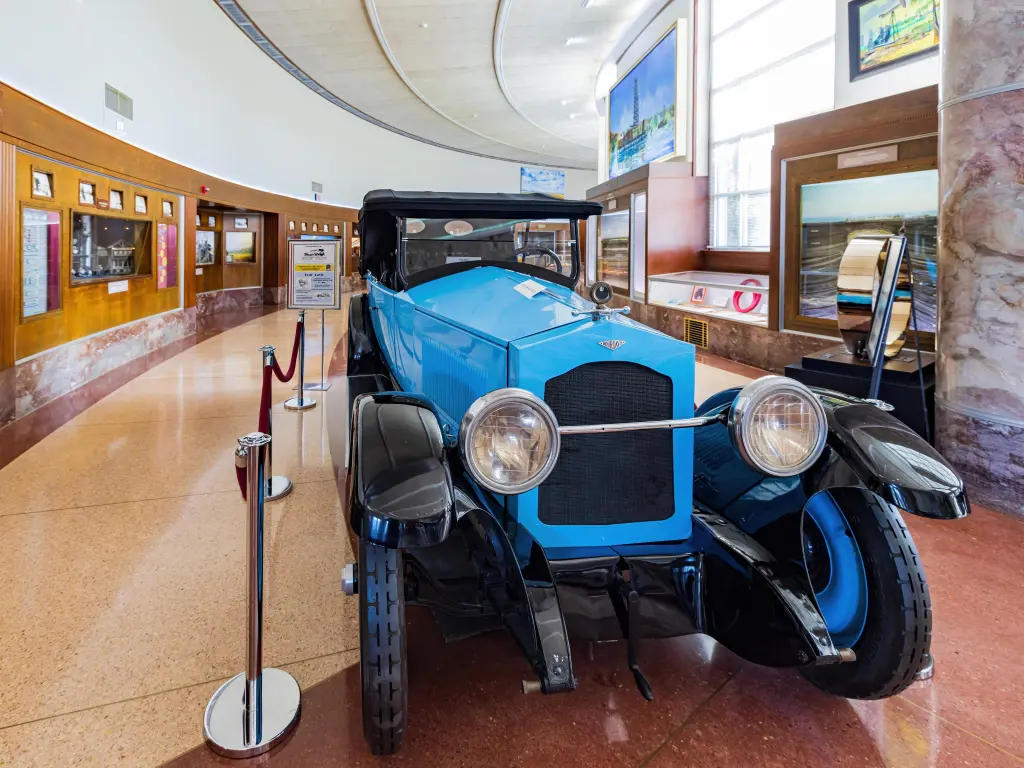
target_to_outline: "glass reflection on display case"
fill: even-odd
[[[22,317],[27,318],[41,315],[60,308],[60,212],[24,207],[22,213]]]
[[[799,314],[806,317],[836,319],[837,280],[840,262],[849,242],[857,237],[873,235],[895,235],[905,226],[914,280],[914,298],[920,331],[934,332],[936,327],[936,300],[938,209],[939,182],[937,169],[854,179],[808,184],[801,186]]]
[[[149,241],[151,224],[147,221],[140,221],[88,214],[74,213],[72,225],[72,263],[71,267],[72,283],[102,279],[116,279],[139,274],[139,267]]]
[[[629,291],[629,229],[630,223],[629,208],[607,211],[600,216],[600,236],[596,275],[597,280],[607,282],[612,286],[625,292]]]
[[[686,271],[651,276],[649,280],[648,299],[651,304],[665,305],[697,314],[710,315],[732,321],[767,327],[768,323],[769,283],[767,275],[736,273],[723,273],[708,271]]]

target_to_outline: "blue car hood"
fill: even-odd
[[[493,266],[484,266],[432,280],[408,290],[407,294],[418,310],[442,319],[477,335],[503,345],[528,336],[586,320],[587,316],[573,315],[573,310],[589,310],[594,306],[567,288],[545,280]],[[529,281],[544,288],[533,295],[521,285]]]

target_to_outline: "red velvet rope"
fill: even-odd
[[[240,467],[236,464],[235,468],[236,472],[236,477],[241,493],[243,500],[247,500],[247,466],[242,466]]]
[[[264,366],[262,390],[258,423],[258,432],[268,434],[270,430],[270,420],[269,413],[271,406],[271,393],[272,375],[273,371],[270,367]]]
[[[299,349],[300,335],[302,331],[303,322],[297,322],[292,351],[290,364],[287,373],[282,373],[275,355],[273,366],[274,373],[280,382],[285,383],[291,380],[295,372]]]

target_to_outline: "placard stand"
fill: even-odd
[[[297,386],[298,396],[285,403],[289,410],[304,410],[298,404],[305,400],[302,391],[326,391],[331,386],[326,377],[326,312],[328,308],[338,310],[341,306],[341,291],[339,271],[340,251],[340,242],[336,240],[320,241],[289,241],[289,265],[288,308],[295,309],[321,310],[321,374],[319,382],[306,383],[304,379],[305,327],[301,343],[300,379]]]
[[[326,310],[321,310],[321,376],[319,382],[315,382],[305,385],[305,389],[311,391],[325,391],[330,389],[331,384],[326,380],[325,371],[326,350],[325,339],[325,320]]]

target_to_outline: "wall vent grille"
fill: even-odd
[[[130,97],[109,85],[105,83],[105,104],[107,108],[115,112],[128,120],[133,120],[133,101]]]
[[[709,327],[707,321],[695,319],[688,317],[684,319],[683,336],[683,340],[696,346],[707,349],[709,345]]]

